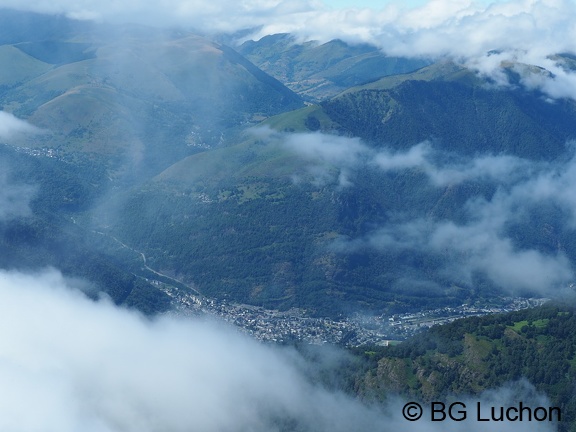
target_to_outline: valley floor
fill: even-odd
[[[403,314],[368,316],[357,314],[342,319],[318,318],[310,317],[305,310],[294,308],[286,311],[270,310],[260,307],[201,297],[193,293],[185,293],[173,287],[154,281],[165,292],[172,298],[177,314],[189,316],[214,316],[234,325],[244,332],[263,342],[279,343],[300,342],[315,344],[334,344],[352,347],[364,345],[386,345],[404,340],[426,328],[451,322],[466,317],[510,312],[540,306],[549,299],[539,298],[504,297],[492,300],[490,304],[463,305],[456,307],[447,307]]]

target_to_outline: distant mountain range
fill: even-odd
[[[232,50],[190,33],[161,31],[138,27],[109,27],[88,26],[88,30],[75,30],[74,22],[64,20],[66,31],[60,37],[45,39],[54,23],[41,16],[17,15],[23,21],[26,16],[38,26],[33,34],[15,32],[13,42],[1,46],[0,61],[6,66],[0,76],[0,102],[4,109],[47,131],[28,146],[56,148],[63,156],[77,157],[86,156],[103,158],[112,175],[126,175],[134,171],[146,176],[192,153],[218,145],[242,125],[253,124],[271,115],[302,106],[301,98]],[[63,19],[53,18],[57,23]]]
[[[6,139],[5,157],[14,168],[14,183],[43,184],[33,201],[31,218],[5,222],[4,255],[25,256],[26,266],[54,265],[105,286],[110,278],[94,275],[121,273],[129,285],[115,300],[125,302],[136,283],[144,284],[147,297],[131,301],[149,311],[165,308],[166,296],[143,280],[151,275],[144,264],[207,295],[275,308],[303,307],[318,315],[381,310],[406,310],[426,306],[455,304],[505,293],[549,293],[573,280],[571,263],[576,259],[576,237],[570,221],[570,197],[563,193],[572,171],[570,140],[576,138],[576,104],[569,98],[551,100],[543,91],[525,86],[515,64],[501,66],[510,83],[505,86],[451,61],[430,62],[386,57],[374,47],[337,42],[296,44],[290,35],[274,35],[233,48],[182,30],[164,31],[136,26],[81,25],[63,18],[3,11],[0,20],[31,25],[7,25],[1,32],[0,102],[4,110],[40,129],[35,134]],[[108,270],[81,269],[77,257],[87,264],[101,260]],[[547,180],[549,188],[537,189],[544,198],[533,201],[529,192]],[[525,73],[541,74],[546,72],[524,64]],[[22,234],[6,237],[15,226]],[[571,57],[558,56],[569,68]]]
[[[368,44],[350,45],[340,40],[335,40],[322,44],[315,42],[297,43],[295,37],[289,34],[277,34],[264,37],[257,41],[247,41],[238,47],[238,51],[260,68],[284,83],[290,88],[304,97],[314,101],[322,100],[335,95],[351,87],[373,81],[385,76],[411,72],[428,64],[427,61],[386,56],[377,48]]]

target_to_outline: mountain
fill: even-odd
[[[3,109],[0,156],[2,192],[0,196],[0,268],[30,271],[51,267],[61,270],[65,276],[86,281],[88,295],[95,296],[101,291],[117,304],[134,307],[151,314],[170,309],[170,297],[147,281],[148,274],[135,275],[124,259],[143,259],[113,239],[102,237],[89,222],[92,210],[108,201],[108,194],[152,177],[178,160],[204,149],[220,145],[241,128],[274,114],[303,106],[298,96],[231,49],[188,32],[159,30],[141,26],[93,24],[56,16],[0,10],[0,53],[0,103]],[[26,132],[11,132],[14,122]]]
[[[313,42],[298,43],[292,34],[276,34],[263,37],[259,41],[248,40],[237,48],[239,52],[259,67],[282,82],[294,91],[312,101],[319,101],[333,96],[353,86],[376,80],[384,76],[410,72],[427,65],[427,61],[386,56],[376,47],[366,44],[351,45],[339,40],[333,40],[323,44]]]
[[[358,392],[368,399],[385,399],[394,394],[400,394],[423,401],[457,400],[524,379],[528,380],[541,392],[550,397],[551,405],[561,408],[563,421],[557,424],[559,432],[574,430],[574,424],[567,419],[574,419],[576,367],[574,360],[574,348],[576,344],[573,331],[576,321],[573,306],[549,304],[538,308],[499,315],[462,319],[446,325],[434,327],[399,345],[387,348],[378,347],[359,349],[360,353],[368,362],[365,370],[358,374],[356,383]]]
[[[83,281],[82,286],[88,296],[97,297],[103,293],[116,304],[136,308],[147,314],[163,312],[170,308],[170,298],[143,279],[126,270],[116,257],[101,252],[94,247],[98,236],[77,226],[70,215],[90,209],[101,194],[101,186],[92,182],[93,177],[91,172],[56,159],[38,154],[32,155],[16,150],[3,144],[0,148],[0,159],[3,169],[0,181],[2,188],[0,199],[2,209],[0,213],[0,269],[37,273],[51,268],[60,270],[65,277]]]
[[[463,302],[508,293],[543,293],[571,279],[569,261],[576,259],[576,235],[566,218],[570,210],[558,206],[553,196],[534,201],[530,198],[531,176],[562,179],[571,169],[569,141],[576,136],[576,104],[570,98],[549,102],[541,93],[518,87],[502,88],[453,63],[438,63],[409,74],[395,76],[351,89],[333,99],[268,119],[238,145],[191,155],[170,167],[147,184],[117,197],[121,216],[97,216],[115,236],[147,253],[156,267],[195,286],[206,294],[269,307],[303,307],[321,315],[363,310],[404,310]],[[500,266],[534,268],[532,278],[522,269],[507,279]],[[565,187],[558,182],[556,194]],[[548,262],[554,270],[547,274]]]
[[[568,193],[574,158],[570,142],[576,135],[576,104],[569,97],[552,100],[539,89],[525,87],[521,72],[537,78],[549,76],[545,70],[527,65],[501,65],[511,81],[505,86],[454,63],[441,61],[404,74],[382,77],[348,89],[316,105],[305,106],[299,96],[232,49],[189,32],[157,30],[139,26],[88,26],[79,31],[72,20],[51,38],[54,27],[40,20],[37,28],[19,32],[0,48],[0,55],[10,67],[0,72],[0,100],[5,110],[36,127],[35,133],[7,139],[9,145],[38,165],[38,172],[52,169],[59,186],[39,196],[61,203],[47,214],[33,206],[34,224],[39,224],[37,250],[66,249],[65,245],[52,243],[47,233],[60,233],[72,252],[82,247],[139,280],[150,276],[149,267],[211,296],[274,308],[302,307],[319,316],[365,311],[396,311],[449,305],[509,294],[549,295],[573,281],[572,263],[576,257],[576,233],[571,222],[572,201]],[[243,46],[263,56],[281,53],[277,60],[292,61],[292,76],[298,80],[368,56],[381,57],[371,46],[349,46],[337,40],[323,45],[299,45],[284,34]],[[51,261],[38,256],[38,264],[73,269],[75,252]],[[6,255],[22,256],[18,242],[7,242]],[[561,54],[556,58],[570,67],[574,60]],[[33,184],[48,182],[44,177],[31,179]]]
[[[317,130],[329,132],[336,131],[362,138],[376,147],[383,146],[404,149],[426,140],[438,140],[443,150],[464,154],[472,152],[498,154],[503,153],[531,159],[552,159],[564,153],[566,141],[576,137],[573,121],[574,117],[574,102],[569,99],[562,99],[549,104],[540,93],[516,87],[504,88],[492,88],[472,71],[452,63],[440,62],[412,73],[383,78],[370,84],[350,88],[335,98],[322,102],[317,108],[291,112],[269,121],[272,126],[292,130]]]
[[[408,79],[387,90],[391,80],[381,80],[377,84],[351,89],[341,96],[324,104],[323,108],[329,117],[351,133],[373,143],[387,143],[395,147],[405,146],[433,138],[439,140],[444,150],[466,153],[473,149],[478,152],[495,154],[504,153],[530,159],[553,159],[564,152],[566,141],[575,137],[573,120],[575,113],[573,100],[565,99],[548,104],[538,92],[531,92],[518,88],[505,91],[491,90],[480,83],[474,84],[475,76],[461,69],[450,73],[447,79],[432,80]],[[435,65],[428,67],[426,72],[439,68],[448,67],[450,71],[454,66]],[[352,110],[357,113],[353,118],[349,115]],[[371,120],[379,117],[379,122]]]
[[[199,149],[220,145],[224,139],[234,135],[237,127],[256,122],[273,114],[303,106],[300,98],[231,49],[190,33],[162,31],[138,26],[88,26],[82,31],[75,31],[74,21],[67,21],[69,30],[49,39],[51,25],[63,19],[54,17],[55,21],[39,22],[38,36],[15,33],[16,43],[7,43],[1,47],[0,56],[4,64],[11,65],[0,74],[0,103],[4,109],[46,131],[27,146],[54,148],[65,158],[76,160],[96,159],[107,166],[111,177],[133,177],[160,170]]]

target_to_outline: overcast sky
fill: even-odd
[[[367,42],[375,44],[391,55],[436,56],[448,55],[470,57],[482,55],[491,50],[527,52],[540,59],[545,54],[576,51],[576,2],[571,0],[376,0],[247,0],[240,2],[233,0],[128,0],[120,2],[113,0],[30,0],[26,2],[19,0],[0,0],[0,6],[40,12],[63,13],[71,17],[104,21],[134,22],[162,26],[178,25],[206,32],[230,32],[247,28],[261,28],[252,38],[280,32],[291,32],[305,39],[314,39],[322,41],[339,38],[352,42]]]
[[[365,7],[375,9],[380,9],[389,4],[394,4],[409,8],[420,6],[426,3],[426,0],[324,0],[324,3],[335,8],[352,8]],[[502,2],[505,0],[479,0],[478,3],[485,3],[485,4]]]
[[[331,7],[338,8],[348,8],[367,7],[375,9],[381,9],[384,5],[392,3],[403,4],[408,7],[418,6],[425,2],[425,0],[406,0],[402,2],[397,0],[359,0],[355,1],[349,0],[325,0],[324,3]]]

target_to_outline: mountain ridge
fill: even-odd
[[[384,56],[376,47],[366,44],[349,44],[337,39],[322,44],[312,41],[298,44],[293,34],[277,34],[264,37],[257,41],[245,41],[237,50],[258,66],[304,97],[316,102],[333,96],[351,86],[375,80],[383,76],[412,71],[429,63],[425,61]]]
[[[490,204],[499,194],[501,178],[485,177],[435,186],[426,170],[440,170],[461,159],[470,165],[476,159],[538,167],[564,160],[569,152],[566,142],[576,135],[576,103],[566,100],[551,104],[535,93],[520,89],[487,88],[481,85],[474,74],[455,65],[442,64],[414,74],[428,79],[410,80],[404,76],[389,90],[358,89],[318,104],[270,118],[262,124],[280,129],[256,129],[240,144],[187,157],[155,177],[154,181],[132,192],[122,208],[123,220],[110,223],[115,233],[142,250],[157,251],[150,254],[159,267],[193,281],[204,292],[230,296],[237,301],[275,307],[308,307],[320,313],[338,313],[332,306],[339,302],[344,310],[417,307],[421,302],[460,302],[499,291],[494,284],[479,274],[474,282],[447,275],[442,263],[455,259],[449,251],[388,250],[370,246],[371,236],[378,238],[378,227],[393,227],[400,214],[409,221],[407,227],[429,219],[430,224],[457,223],[463,231],[477,217],[467,209],[476,201]],[[575,257],[574,233],[562,225],[562,215],[543,205],[541,220],[522,236],[518,235],[528,222],[519,221],[495,234],[494,242],[505,234],[514,254],[528,250],[547,255]],[[405,157],[422,151],[431,153],[413,166],[381,171],[373,160]],[[158,207],[171,208],[169,227],[146,222],[138,215],[166,213]],[[258,276],[245,274],[254,262],[261,262]],[[136,231],[149,233],[145,238]]]

